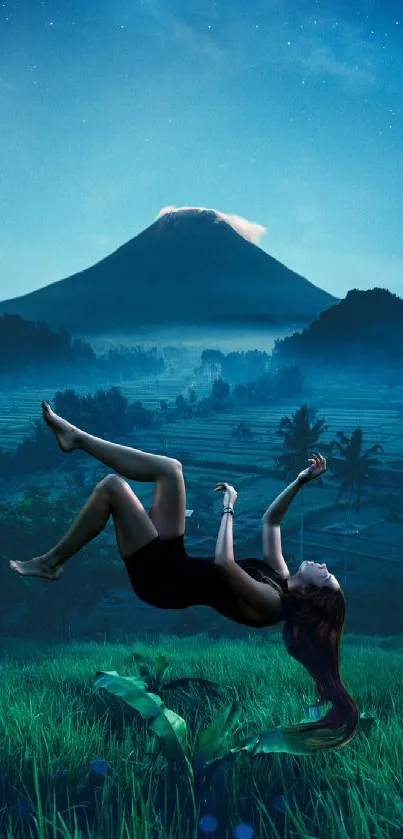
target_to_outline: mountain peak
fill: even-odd
[[[253,239],[262,228],[238,216],[230,216],[213,209],[198,207],[165,207],[151,225],[94,266],[16,299],[0,302],[0,313],[11,312],[31,320],[44,320],[51,326],[63,327],[76,334],[126,334],[141,326],[221,323],[225,324],[292,323],[310,320],[336,301],[333,297],[283,265],[259,248]]]
[[[173,227],[178,225],[192,227],[196,222],[198,228],[208,229],[217,224],[226,223],[224,219],[220,218],[216,211],[202,208],[190,208],[185,207],[181,208],[167,208],[159,213],[156,220],[152,226],[161,230],[167,227]]]
[[[172,206],[168,206],[161,209],[157,216],[157,222],[162,219],[166,220],[169,223],[175,223],[178,219],[185,222],[188,220],[193,221],[197,221],[199,226],[203,223],[206,227],[224,223],[241,236],[248,241],[254,244],[258,244],[267,231],[265,227],[258,223],[252,222],[245,218],[236,214],[230,214],[222,212],[212,208],[208,208],[193,206],[184,206],[178,207]]]
[[[219,218],[219,213],[213,209],[198,207],[190,207],[185,206],[181,207],[168,206],[159,211],[157,216],[157,220],[162,219],[173,220],[177,217],[201,218],[209,218],[214,221]]]

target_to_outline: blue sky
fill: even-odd
[[[397,2],[374,0],[167,0],[0,0],[0,179],[2,198],[0,204],[0,299],[17,296],[74,273],[100,260],[153,222],[165,205],[212,207],[262,225],[268,231],[259,243],[265,250],[334,295],[344,296],[350,288],[386,287],[403,297],[403,248],[401,235],[403,208],[403,14]]]

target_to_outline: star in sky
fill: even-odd
[[[335,294],[342,277],[352,282],[377,275],[397,277],[403,268],[396,256],[403,190],[399,177],[403,127],[402,64],[402,28],[399,14],[390,14],[386,4],[345,4],[344,0],[265,3],[234,0],[229,4],[185,0],[100,4],[95,0],[73,5],[42,0],[38,3],[1,3],[1,20],[7,28],[0,80],[4,181],[8,196],[6,237],[0,242],[10,283],[31,282],[32,271],[40,283],[84,267],[103,254],[90,249],[110,235],[117,246],[146,225],[157,209],[168,201],[225,207],[227,200],[260,218],[270,232],[267,248],[324,287],[331,272],[328,288]],[[80,219],[102,229],[85,235]],[[51,205],[50,234],[40,224],[40,218],[48,218]],[[26,223],[23,207],[36,207]],[[21,229],[25,229],[26,247],[21,248]],[[371,195],[361,206],[357,195]],[[309,203],[309,212],[299,211]]]

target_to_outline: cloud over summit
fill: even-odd
[[[267,228],[255,222],[250,221],[236,214],[230,214],[221,212],[212,208],[184,206],[179,207],[173,206],[165,206],[159,212],[156,219],[158,219],[169,213],[191,211],[208,211],[214,213],[220,220],[224,221],[228,224],[241,236],[254,244],[259,244],[260,240],[267,232]]]

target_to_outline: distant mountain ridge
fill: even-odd
[[[327,369],[353,371],[360,371],[368,377],[375,375],[379,372],[384,376],[386,370],[393,374],[395,383],[402,383],[403,345],[401,338],[403,331],[403,299],[386,289],[376,287],[369,290],[350,290],[346,297],[320,314],[307,328],[281,339],[276,340],[273,349],[273,356],[279,364],[298,364],[306,371],[315,370],[317,375]]]
[[[111,334],[129,330],[136,326],[150,326],[168,324],[251,323],[307,323],[338,300],[279,262],[239,234],[211,210],[188,210],[168,213],[92,267],[23,296],[0,302],[0,314],[13,313],[31,320],[45,320],[51,327],[61,327],[80,334],[107,332]]]

